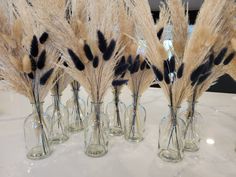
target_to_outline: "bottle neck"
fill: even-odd
[[[39,102],[41,103],[31,103],[32,107],[33,114],[37,115],[38,116],[34,116],[36,120],[37,118],[42,124],[43,112],[43,102]]]
[[[95,112],[98,113],[98,114],[103,112],[103,103],[101,102],[102,103],[97,103],[91,102],[91,112]]]
[[[194,116],[196,107],[198,103],[199,102],[188,101],[187,116],[187,118],[190,118]]]
[[[140,103],[141,95],[132,95],[133,103],[135,105],[139,105]]]
[[[177,116],[180,109],[180,107],[172,106],[169,105],[170,115],[171,120],[174,126],[176,126],[177,122],[177,118],[179,118]]]
[[[61,99],[61,95],[60,95],[54,94],[56,95],[52,95],[52,102],[54,106],[55,111],[56,110],[60,110]]]
[[[119,102],[120,90],[118,87],[113,87],[113,92],[114,100],[115,102]]]

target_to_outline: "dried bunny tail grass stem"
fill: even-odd
[[[188,36],[188,9],[187,12],[185,6],[182,2],[182,0],[168,0],[167,2],[169,10],[170,10],[170,16],[172,27],[172,33],[173,45],[174,51],[180,60],[182,60],[184,55],[185,46],[187,42]],[[181,63],[181,62],[182,61],[178,62]]]

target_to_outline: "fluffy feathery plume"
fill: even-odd
[[[170,20],[172,27],[172,32],[173,48],[176,55],[180,61],[177,63],[181,63],[181,61],[183,58],[185,47],[188,37],[188,11],[184,6],[182,2],[182,0],[168,0],[167,2],[170,13]]]
[[[157,36],[159,40],[163,40],[162,37],[164,30],[164,28],[168,25],[170,18],[170,12],[166,5],[163,3],[162,2],[160,6],[159,9],[160,7],[160,12],[159,19],[156,24],[156,28]]]

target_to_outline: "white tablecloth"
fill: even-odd
[[[198,109],[204,118],[206,127],[203,133],[200,151],[195,153],[185,153],[185,157],[182,162],[175,164],[164,162],[157,157],[158,127],[160,119],[167,113],[167,102],[160,89],[155,89],[151,88],[142,96],[142,102],[147,111],[147,116],[145,140],[139,144],[135,144],[127,142],[121,137],[110,139],[109,150],[108,154],[101,158],[95,158],[87,157],[83,151],[83,133],[72,135],[68,141],[54,148],[54,153],[47,159],[38,161],[34,161],[26,159],[25,154],[23,131],[23,125],[24,117],[32,111],[27,99],[14,93],[0,93],[0,177],[123,177],[219,177],[236,177],[236,152],[234,151],[236,139],[236,95],[231,94],[211,93],[204,94],[199,103]],[[130,103],[130,95],[126,88],[122,95],[122,99],[126,104]],[[63,96],[63,102],[71,95],[69,88]],[[45,100],[45,107],[50,103],[50,96]],[[105,100],[108,101],[112,99],[110,92]],[[84,91],[82,91],[82,97],[86,98]]]

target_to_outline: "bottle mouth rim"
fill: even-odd
[[[61,92],[60,94],[51,94],[52,97],[57,96],[61,97],[62,96]]]
[[[31,105],[36,105],[38,103],[33,102],[30,102]],[[44,101],[40,101],[39,104],[44,104],[46,102]]]
[[[187,103],[194,104],[200,103],[197,101],[187,101]]]
[[[96,102],[92,101],[89,103],[94,104],[98,104],[96,105],[103,104],[103,102]]]
[[[182,107],[180,106],[174,106],[168,105],[169,108],[173,108],[180,109]]]
[[[132,97],[136,97],[141,98],[142,96],[143,95],[136,94],[132,94]]]

